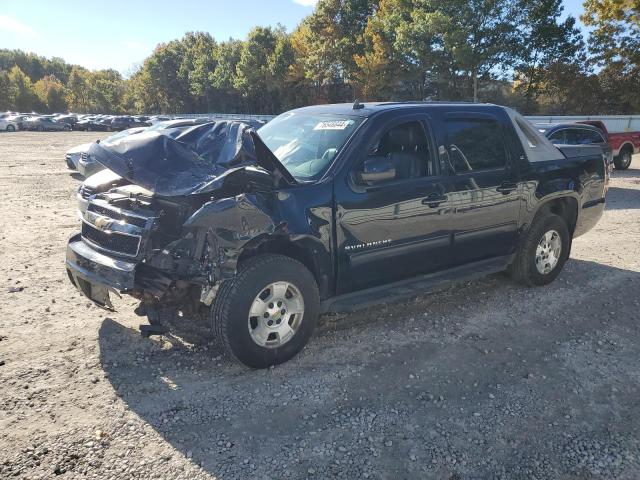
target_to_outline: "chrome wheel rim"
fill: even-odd
[[[536,267],[539,273],[545,275],[554,270],[559,261],[562,248],[561,238],[558,232],[554,230],[549,230],[541,238],[536,249],[536,255],[535,259]]]
[[[291,340],[299,328],[303,319],[304,311],[304,300],[298,288],[292,283],[283,281],[271,283],[261,290],[252,303],[248,318],[248,327],[251,338],[258,345],[265,348],[275,348],[280,347]]]
[[[625,167],[630,165],[631,163],[631,154],[630,154],[627,152],[626,151],[623,155],[622,159],[622,163]]]

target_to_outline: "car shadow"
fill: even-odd
[[[619,187],[610,187],[607,192],[605,210],[617,210],[636,209],[640,208],[640,189],[625,188]]]
[[[81,182],[85,180],[85,177],[79,173],[77,172],[70,172],[70,178],[71,176],[74,180],[81,181]]]
[[[526,441],[540,442],[539,449],[552,460],[560,448],[550,442],[548,410],[565,419],[567,397],[578,382],[595,382],[565,368],[561,350],[571,339],[587,336],[597,328],[634,328],[632,314],[611,315],[626,304],[608,305],[607,298],[636,295],[640,280],[640,273],[582,260],[569,260],[562,275],[550,286],[529,289],[516,285],[500,274],[453,286],[406,302],[386,305],[351,314],[323,318],[309,346],[295,359],[272,369],[252,370],[223,360],[220,351],[207,340],[195,343],[178,335],[145,339],[134,329],[105,317],[99,331],[100,363],[117,396],[187,459],[217,478],[303,478],[313,471],[317,478],[344,477],[353,458],[367,459],[365,468],[383,478],[425,478],[425,465],[449,476],[466,473],[463,467],[446,464],[443,452],[464,448],[469,426],[493,406],[487,392],[499,384],[501,396],[509,395],[523,403],[517,408],[540,409],[541,430]],[[523,461],[520,447],[506,448],[500,439],[531,429],[522,416],[502,415],[479,433],[484,448],[497,448],[505,465]],[[609,402],[593,391],[571,407],[576,428],[596,428],[610,416],[591,411],[595,404]],[[433,454],[411,463],[408,452],[425,450],[407,440],[406,429],[421,433],[424,445],[434,446]],[[531,395],[531,371],[544,368],[553,385],[537,384],[535,397]],[[469,466],[482,464],[482,458],[466,457]],[[446,439],[433,433],[434,426],[448,433]],[[473,470],[482,479],[496,472]],[[460,446],[451,445],[458,436],[465,439]],[[475,400],[471,408],[465,398],[471,394]]]

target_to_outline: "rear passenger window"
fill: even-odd
[[[591,143],[596,144],[605,143],[603,136],[598,132],[590,130],[589,133]]]
[[[550,140],[553,144],[566,145],[568,144],[565,133],[566,134],[567,130],[565,129],[554,132],[549,138]]]
[[[459,120],[447,120],[448,146],[450,161],[456,173],[464,173],[470,171],[478,171],[505,167],[507,158],[506,147],[501,125],[496,120],[470,119]]]

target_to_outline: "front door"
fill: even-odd
[[[336,187],[336,217],[338,256],[338,293],[345,293],[402,279],[443,268],[448,262],[451,239],[449,204],[439,172],[430,129],[426,116],[413,116],[395,120],[378,128],[367,150],[353,166],[347,182]],[[379,179],[363,180],[361,174],[372,161],[380,173]]]

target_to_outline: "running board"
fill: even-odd
[[[513,259],[513,255],[497,257],[456,267],[442,271],[419,276],[389,284],[374,287],[330,298],[322,302],[320,308],[322,314],[332,312],[344,312],[348,313],[382,303],[396,302],[424,294],[451,284],[469,281],[481,278],[487,275],[505,270]]]

